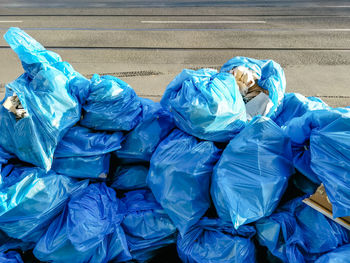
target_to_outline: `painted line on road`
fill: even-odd
[[[11,21],[0,21],[0,23],[22,23],[23,21],[18,20],[15,20]]]
[[[327,8],[350,8],[350,5],[341,5],[335,6],[330,5],[326,6],[322,6],[322,7]]]
[[[350,32],[350,28],[259,28],[200,28],[63,28],[65,27],[59,28],[48,28],[24,27],[21,29],[29,31],[31,30],[38,31],[212,31],[223,32],[227,31],[246,32],[300,32]],[[0,27],[0,30],[8,30],[8,28]]]
[[[152,20],[148,21],[141,21],[141,23],[156,24],[264,24],[267,22],[265,21],[163,21]]]

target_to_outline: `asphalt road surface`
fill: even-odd
[[[247,56],[262,59],[273,59],[282,65],[286,74],[288,92],[298,92],[308,96],[319,96],[331,106],[350,106],[350,98],[350,5],[349,1],[303,1],[299,0],[211,1],[198,0],[184,1],[115,1],[109,0],[99,1],[69,0],[53,1],[45,0],[0,0],[0,33],[4,34],[9,27],[14,26],[24,29],[48,48],[58,53],[84,75],[90,76],[94,73],[115,75],[132,85],[138,94],[155,100],[159,100],[168,83],[184,68],[196,68],[209,67],[218,68],[233,56]],[[17,57],[2,38],[0,44],[0,86],[4,86],[23,72]],[[0,87],[0,99],[4,90]]]

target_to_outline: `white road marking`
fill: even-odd
[[[350,5],[344,5],[340,6],[342,5],[335,6],[329,5],[327,6],[323,6],[321,7],[328,8],[349,8],[350,6]]]
[[[264,24],[267,22],[265,21],[141,21],[141,23],[160,24]]]
[[[0,21],[0,23],[21,23],[24,21],[17,20],[15,21]]]

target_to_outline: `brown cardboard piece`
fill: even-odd
[[[308,198],[304,199],[303,202],[319,212],[323,214],[334,221],[338,223],[347,229],[350,230],[350,216],[337,218],[333,218],[332,209],[332,205],[329,201],[327,194],[323,185],[322,183],[318,188],[315,193]]]

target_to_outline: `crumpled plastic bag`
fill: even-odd
[[[14,251],[10,251],[6,252],[0,252],[0,263],[23,263],[23,261],[20,254],[18,252]]]
[[[66,206],[64,212],[52,222],[47,231],[38,242],[34,250],[34,254],[40,261],[59,262],[73,262],[78,263],[89,262],[94,263],[105,262],[117,258],[121,262],[126,261],[131,259],[126,242],[125,235],[120,225],[123,219],[125,212],[125,205],[117,198],[114,190],[108,187],[103,183],[99,184],[91,184],[85,189],[73,196]]]
[[[245,126],[246,120],[246,113],[244,103],[235,80],[232,74],[224,73],[219,73],[215,70],[211,69],[201,69],[196,71],[185,69],[168,85],[161,101],[162,106],[173,113],[175,124],[182,130],[198,138],[211,141],[226,142],[232,138]]]
[[[344,109],[321,109],[319,110],[309,111],[299,117],[294,118],[287,123],[283,128],[288,136],[291,138],[293,153],[293,161],[296,168],[304,175],[312,181],[319,184],[320,182],[319,178],[311,168],[310,137],[312,135],[312,131],[321,129],[329,124],[335,120],[342,117],[346,115],[348,111]]]
[[[80,120],[80,112],[78,102],[67,91],[68,80],[63,74],[54,68],[49,67],[39,72],[31,82],[26,74],[23,75],[13,82],[7,85],[6,88],[16,93],[28,116],[16,121],[16,115],[1,106],[0,109],[0,145],[9,152],[13,153],[21,160],[33,164],[46,170],[50,170],[52,163],[53,155],[58,143],[70,127]]]
[[[283,105],[280,113],[274,120],[278,126],[286,126],[290,120],[294,118],[299,117],[310,111],[316,110],[327,109],[331,109],[328,105],[320,99],[315,97],[305,97],[298,93],[285,93],[283,101]]]
[[[325,186],[328,197],[333,206],[333,213],[334,217],[350,216],[350,190],[349,185],[350,181],[349,150],[349,144],[350,110],[345,108],[328,110],[317,110],[309,112],[298,118],[291,120],[285,128],[286,132],[291,139],[293,148],[294,163],[303,164],[304,169],[300,171],[311,180],[316,183],[322,182]]]
[[[147,178],[148,173],[149,169],[147,166],[141,165],[121,165],[123,166],[118,166],[116,170],[113,175],[111,187],[115,189],[122,190],[134,190],[136,189],[147,188],[146,178]]]
[[[268,91],[268,96],[271,102],[266,105],[266,110],[264,116],[270,117],[272,118],[278,114],[280,110],[282,104],[285,91],[286,87],[286,81],[283,69],[280,65],[272,60],[259,60],[251,58],[245,57],[240,57],[238,56],[231,59],[224,64],[219,72],[229,72],[234,69],[238,67],[244,67],[254,72],[257,78],[256,83],[257,81],[258,86]]]
[[[223,221],[219,219],[211,219],[204,217],[183,236],[178,235],[177,245],[178,255],[184,263],[209,262],[219,262],[242,263],[252,263],[256,262],[255,255],[255,247],[251,239],[255,234],[255,230],[253,226],[243,226],[236,230],[232,227],[232,224]]]
[[[287,263],[304,262],[314,262],[317,258],[323,254],[333,250],[340,246],[349,243],[349,231],[338,224],[312,208],[302,203],[303,197],[294,199],[278,209],[269,217],[259,220],[255,225],[257,230],[258,238],[260,244],[267,247],[272,254]]]
[[[127,209],[127,213],[123,221],[122,226],[126,235],[129,249],[134,260],[141,261],[146,261],[152,258],[157,252],[157,250],[170,244],[175,243],[176,239],[176,228],[173,224],[168,216],[162,208],[156,201],[150,190],[137,190],[126,193],[124,198],[122,200],[126,205]]]
[[[77,98],[71,94],[69,86],[70,81],[64,74],[53,66],[54,63],[58,63],[62,59],[56,53],[45,50],[44,47],[24,32],[17,28],[10,28],[7,32],[4,37],[11,47],[17,54],[21,61],[26,73],[11,83],[5,86],[7,90],[5,101],[11,96],[18,97],[23,113],[21,116],[17,116],[2,105],[0,108],[0,145],[8,151],[15,154],[21,160],[45,169],[50,170],[55,149],[59,141],[70,127],[80,120],[80,106]]]
[[[283,106],[280,114],[275,119],[276,124],[282,127],[288,126],[289,122],[293,119],[302,116],[310,111],[326,109],[331,109],[327,104],[320,99],[315,97],[309,97],[307,98],[300,94],[296,93],[286,93],[283,102]],[[294,155],[293,162],[296,169],[302,174],[312,179],[311,182],[319,185],[319,180],[317,179],[317,175],[313,172],[310,166],[310,160],[311,158],[309,150],[305,150],[301,151],[300,147],[298,145],[294,145]]]
[[[311,132],[310,141],[311,163],[311,168],[317,175],[324,185],[329,199],[332,204],[333,217],[339,217],[350,216],[350,110],[347,116],[341,117],[332,122],[328,125],[320,129],[315,129]]]
[[[211,141],[200,141],[194,137],[176,129],[164,140],[160,143],[152,157],[147,182],[155,197],[164,209],[178,229],[181,235],[184,235],[191,226],[198,222],[210,206],[210,181],[213,168],[219,158],[220,151]]]
[[[84,178],[106,179],[109,172],[110,158],[110,153],[120,149],[124,136],[122,132],[106,133],[108,132],[95,132],[87,128],[78,126],[70,128],[58,145],[55,152],[52,169],[58,173],[66,175],[71,177]]]
[[[80,122],[81,125],[95,130],[110,131],[131,131],[140,122],[142,108],[140,100],[133,89],[125,82],[113,76],[99,76],[98,74],[94,74],[91,80],[91,83],[89,89],[89,94],[83,107],[83,118]]]
[[[51,171],[46,174],[45,171],[39,168],[23,167],[14,166],[9,175],[5,176],[2,175],[2,183],[0,187],[0,229],[10,237],[22,240],[24,242],[37,242],[54,218],[63,210],[65,203],[71,195],[77,191],[86,187],[89,181],[78,182],[68,177],[57,174]]]
[[[218,163],[214,169],[211,187],[211,194],[217,211],[220,218],[227,221],[231,221],[236,229],[241,225],[256,221],[261,218],[269,215],[274,211],[287,187],[289,178],[293,172],[292,157],[290,141],[281,128],[276,125],[270,118],[264,117],[256,117],[252,122],[248,124],[244,130],[233,139],[225,149]]]
[[[349,244],[342,246],[322,256],[315,261],[315,263],[348,263],[350,258],[350,244]]]
[[[160,105],[160,103],[156,103],[148,99],[140,98],[142,105],[142,119],[138,125],[131,131],[127,134],[120,150],[116,151],[116,156],[124,163],[149,162],[153,153],[158,145],[170,132],[175,127],[174,122],[171,114]]]

